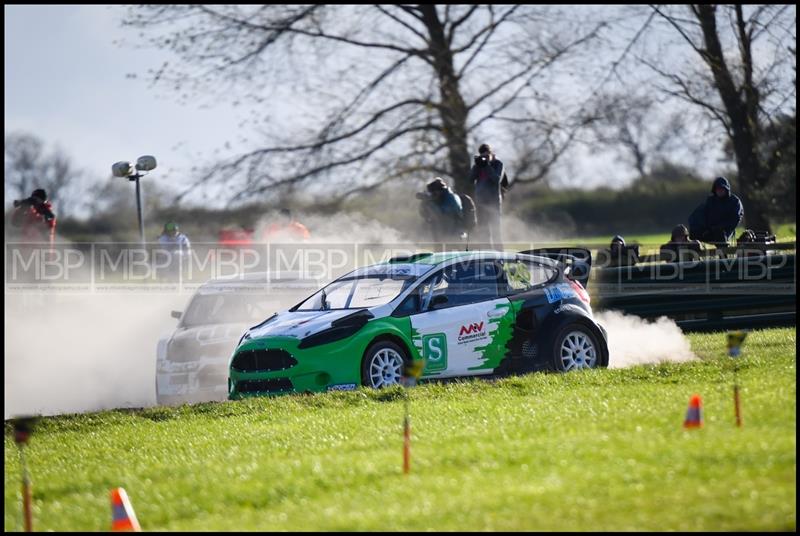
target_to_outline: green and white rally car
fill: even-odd
[[[354,389],[360,385],[379,388],[400,382],[404,365],[424,358],[423,380],[469,376],[500,375],[544,370],[565,371],[608,366],[607,334],[593,319],[588,294],[578,280],[588,280],[588,266],[567,255],[548,256],[488,251],[414,254],[358,269],[342,276],[287,311],[276,314],[245,332],[229,362],[228,396],[231,400],[253,395]]]

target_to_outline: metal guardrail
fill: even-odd
[[[594,266],[591,290],[596,310],[613,309],[651,319],[664,316],[674,319],[683,331],[709,331],[729,329],[792,326],[796,325],[796,242],[768,244],[749,244],[723,248],[713,248],[682,262],[663,262],[661,254],[638,257],[635,263],[619,266]],[[790,249],[793,253],[776,253]]]

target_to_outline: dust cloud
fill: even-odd
[[[156,348],[159,337],[174,331],[177,321],[170,316],[171,309],[183,310],[190,294],[151,294],[145,293],[73,294],[67,295],[44,291],[20,294],[6,293],[4,317],[4,419],[25,415],[49,415],[87,412],[115,408],[151,406],[155,404],[155,382]]]
[[[607,330],[609,349],[609,368],[624,368],[636,365],[669,362],[683,362],[698,359],[692,351],[688,340],[674,321],[663,316],[651,323],[637,316],[625,315],[617,311],[603,311],[594,314],[595,319]]]
[[[130,293],[65,295],[47,293],[5,294],[4,418],[32,414],[47,415],[88,412],[114,408],[147,407],[155,404],[155,376],[156,348],[159,338],[171,334],[177,322],[170,317],[170,310],[184,310],[191,293]],[[687,340],[673,321],[663,318],[649,323],[640,318],[611,311],[598,313],[594,316],[608,330],[611,369],[669,361],[678,362],[696,359]]]
[[[407,242],[407,239],[402,232],[358,213],[325,215],[306,213],[298,213],[295,219],[310,230],[309,244],[386,244]],[[255,237],[263,237],[267,227],[278,220],[270,217],[264,217],[255,226]],[[298,240],[289,232],[277,232],[271,235],[271,240],[278,243],[287,243]]]
[[[359,213],[326,215],[297,212],[294,218],[310,230],[309,240],[301,241],[289,231],[273,232],[269,239],[276,243],[297,243],[337,245],[346,244],[373,244],[400,245],[411,248],[418,247],[427,251],[436,244],[432,242],[432,236],[427,224],[414,212],[412,221],[403,221],[402,225],[392,226]],[[533,225],[514,214],[504,214],[502,220],[503,240],[507,250],[512,250],[518,248],[529,249],[533,243],[538,246],[547,244],[561,239],[563,235],[557,228],[544,225]],[[256,242],[260,242],[268,228],[279,221],[275,216],[268,216],[259,220],[255,227]],[[478,234],[478,230],[473,230],[470,234],[473,241]],[[448,243],[448,246],[457,247],[459,243]],[[466,239],[462,242],[464,247],[470,244]]]

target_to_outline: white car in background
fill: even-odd
[[[254,273],[228,278],[213,279],[202,285],[191,298],[185,311],[172,311],[172,316],[180,320],[176,329],[170,336],[158,340],[155,385],[157,404],[163,405],[226,400],[228,390],[228,361],[240,338],[247,329],[278,311],[292,306],[322,287],[323,280],[319,277],[284,271],[278,274]]]

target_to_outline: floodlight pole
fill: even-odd
[[[137,209],[137,213],[141,246],[144,251],[146,246],[141,195],[141,190],[140,179],[149,171],[155,169],[157,165],[155,157],[148,155],[138,157],[135,168],[127,161],[120,161],[112,165],[112,175],[115,177],[124,177],[131,181],[135,181],[135,186]]]
[[[143,219],[141,196],[141,191],[140,182],[141,174],[137,173],[129,177],[129,181],[135,181],[136,196],[137,206],[137,212],[140,236],[140,241],[143,249],[145,246],[145,239]]]

